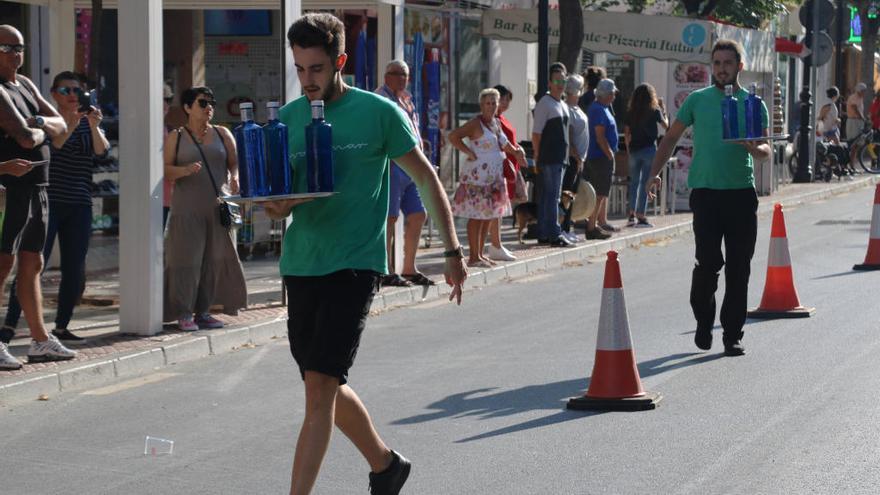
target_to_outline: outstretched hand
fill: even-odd
[[[455,300],[459,306],[461,303],[463,284],[467,277],[467,270],[463,258],[455,257],[446,258],[445,269],[445,277],[446,283],[452,287],[452,290],[449,297],[449,301]]]
[[[263,202],[262,204],[267,215],[272,219],[277,220],[287,217],[295,206],[311,201],[316,198],[296,198],[294,199],[280,200]]]

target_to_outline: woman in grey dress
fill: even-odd
[[[165,232],[164,321],[177,320],[180,330],[190,331],[202,328],[221,328],[223,323],[210,315],[209,310],[212,305],[221,305],[225,314],[234,315],[247,305],[247,292],[242,267],[237,255],[234,230],[223,227],[220,222],[217,197],[208,172],[208,166],[221,192],[238,194],[237,173],[238,169],[235,142],[228,128],[210,125],[216,103],[212,91],[204,86],[185,90],[181,96],[181,105],[188,117],[186,126],[169,133],[165,141],[163,154],[165,177],[175,182],[170,212]]]

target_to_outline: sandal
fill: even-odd
[[[382,277],[381,284],[382,286],[405,287],[409,287],[413,285],[410,281],[406,279],[395,273],[391,273]]]
[[[402,274],[402,277],[416,285],[425,286],[431,286],[435,285],[435,282],[427,277],[423,273],[417,272],[413,274]]]

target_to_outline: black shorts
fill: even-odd
[[[373,271],[348,269],[321,276],[284,276],[288,293],[288,334],[291,351],[303,378],[305,371],[313,371],[338,378],[340,385],[347,383],[348,371],[354,361],[373,299],[379,288],[380,275]]]
[[[14,186],[6,189],[6,204],[2,230],[2,236],[0,236],[0,252],[14,255],[21,251],[42,253],[47,233],[48,219],[48,195],[46,186]]]
[[[609,196],[614,168],[614,160],[610,160],[604,156],[603,157],[592,159],[588,159],[585,169],[585,178],[595,189],[597,196]]]

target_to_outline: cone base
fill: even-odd
[[[801,306],[788,310],[770,310],[758,308],[747,311],[747,317],[755,319],[771,319],[794,318],[803,318],[810,317],[815,312],[815,308]]]
[[[869,271],[880,270],[880,264],[858,264],[853,266],[853,270],[862,271]]]
[[[608,398],[595,398],[584,396],[572,398],[567,402],[567,409],[576,410],[620,411],[633,411],[652,410],[657,408],[659,403],[662,399],[662,394],[651,392],[647,392],[644,396],[629,398],[610,399]]]

